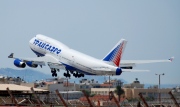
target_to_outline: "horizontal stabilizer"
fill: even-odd
[[[42,69],[42,66],[45,66],[45,62],[43,61],[34,61],[33,64],[36,64],[41,66]]]
[[[122,66],[127,65],[125,66],[132,65],[140,64],[153,63],[166,62],[172,62],[174,58],[175,57],[170,57],[172,58],[161,60],[122,60],[121,63]]]
[[[122,69],[122,72],[149,72],[149,70],[140,70],[128,69]]]

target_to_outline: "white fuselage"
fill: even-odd
[[[103,61],[84,54],[72,49],[60,42],[51,38],[41,35],[37,35],[37,36],[31,39],[29,43],[30,47],[34,53],[35,52],[38,56],[50,56],[54,58],[53,60],[55,59],[57,63],[62,64],[68,67],[70,67],[70,70],[75,71],[76,71],[89,75],[116,75],[116,71],[118,67],[111,65],[108,64]],[[52,59],[48,59],[50,63],[51,60]]]

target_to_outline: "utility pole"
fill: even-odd
[[[120,85],[120,89],[116,90],[118,91],[118,100],[120,103],[120,91],[122,90],[122,86],[123,82],[120,81],[122,80],[118,80],[117,82],[119,87]],[[117,87],[117,86],[116,85],[116,87]]]
[[[110,74],[109,76],[109,100],[110,98]]]
[[[154,74],[159,76],[159,90],[158,88],[159,94],[159,104],[161,104],[161,99],[160,86],[160,76],[162,75],[166,75],[164,73],[160,74]]]
[[[67,102],[68,100],[68,77],[67,80],[67,85],[66,83],[67,87],[66,85],[67,93]]]

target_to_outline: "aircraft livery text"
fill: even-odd
[[[58,54],[61,52],[61,49],[59,49],[49,44],[43,42],[39,40],[35,39],[33,44],[48,51]]]

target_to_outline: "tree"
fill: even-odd
[[[122,90],[121,86],[117,86],[114,92],[118,95],[118,99],[120,102],[120,96],[125,93],[123,89]]]
[[[90,97],[91,92],[88,90],[84,90],[87,96]]]

